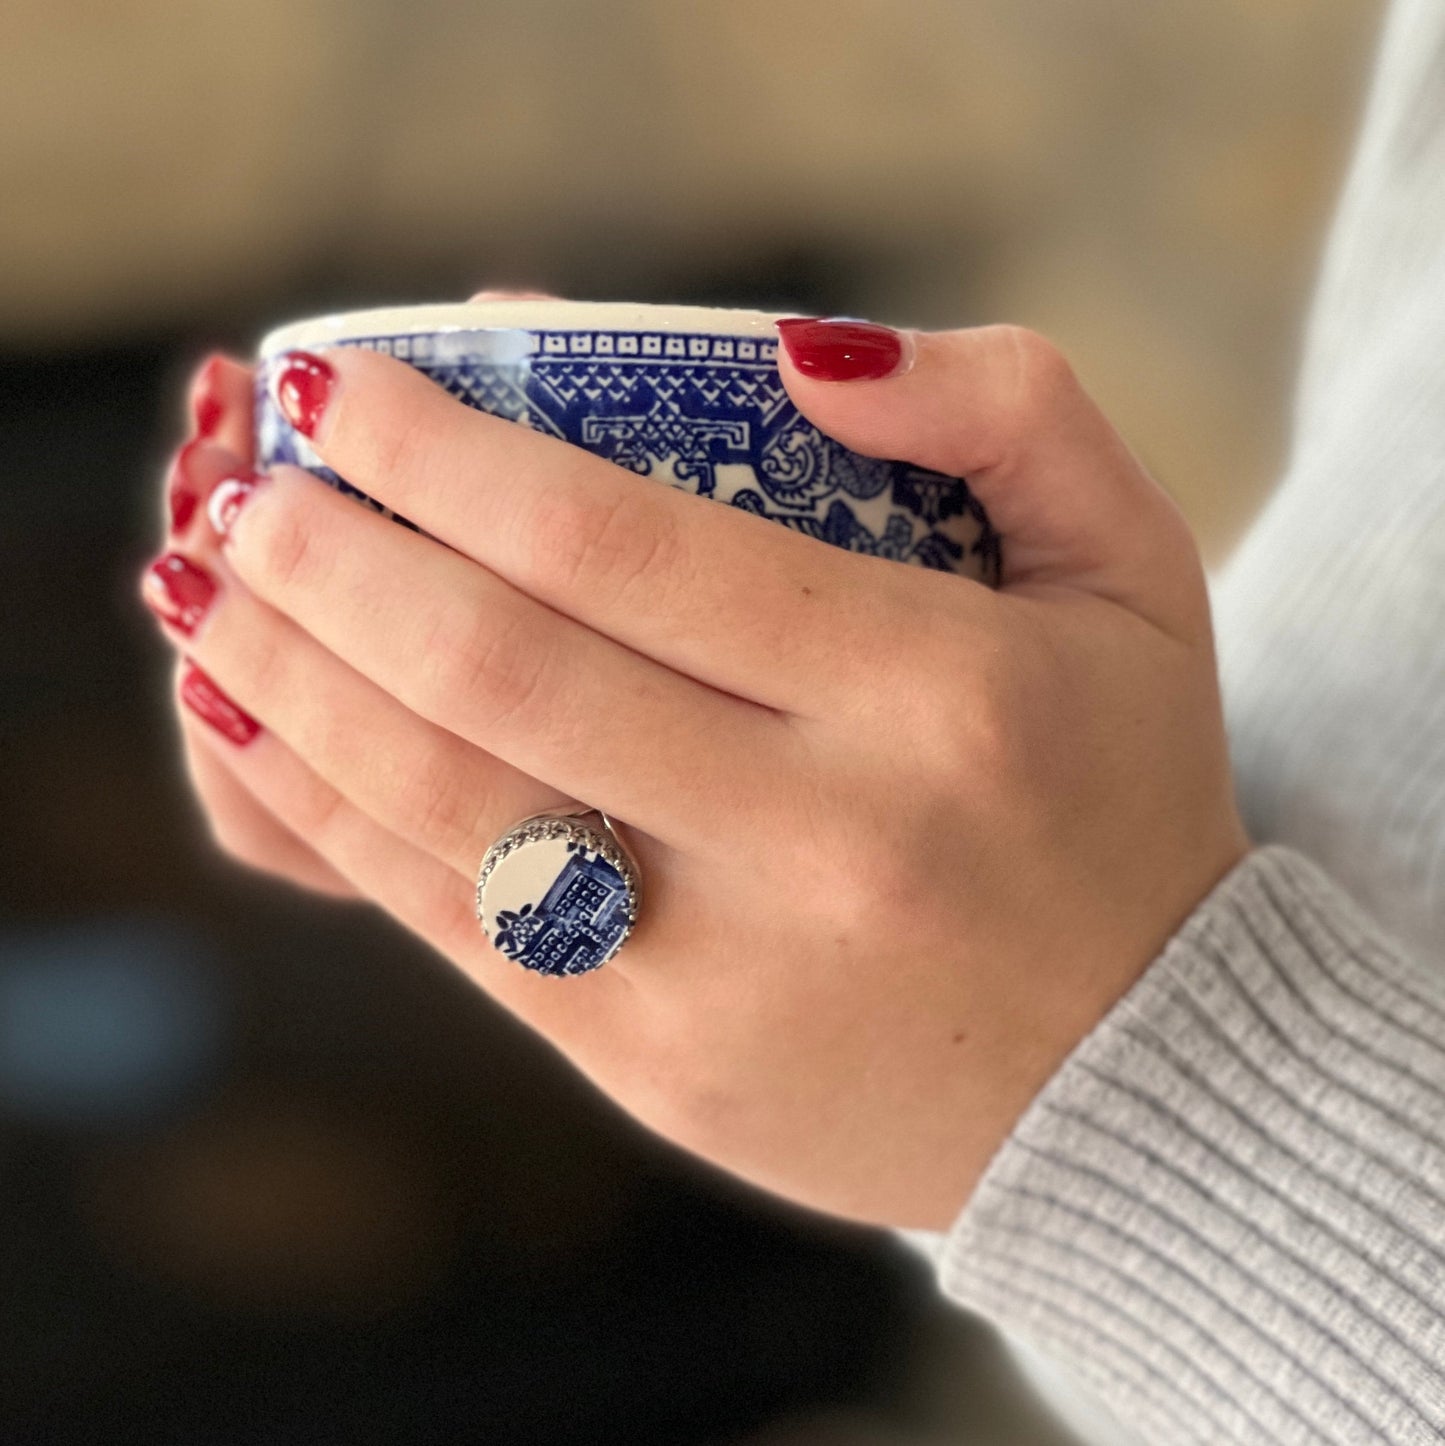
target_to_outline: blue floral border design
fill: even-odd
[[[964,481],[903,463],[862,457],[824,436],[795,409],[776,372],[776,341],[638,331],[496,331],[369,337],[346,342],[404,358],[465,403],[582,447],[633,471],[728,503],[839,547],[943,571],[974,571],[992,587],[1002,576],[1001,540]],[[271,401],[269,382],[273,360],[258,370],[258,456],[263,467],[286,461],[303,466],[387,516],[395,516],[325,466]]]

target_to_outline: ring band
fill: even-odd
[[[494,842],[481,861],[476,888],[476,915],[494,948],[526,969],[555,976],[577,975],[596,969],[617,955],[636,923],[640,894],[639,867],[605,814],[593,807],[566,812],[534,815],[517,823]]]

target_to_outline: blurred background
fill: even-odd
[[[863,1446],[1069,1442],[988,1328],[939,1301],[927,1263],[890,1236],[825,1220],[751,1191],[649,1139],[437,959],[372,913],[308,900],[219,860],[179,779],[165,701],[168,658],[135,599],[135,578],[160,543],[160,487],[191,368],[215,346],[245,354],[273,323],[326,309],[460,297],[483,285],[533,285],[580,298],[728,302],[938,327],[1010,319],[1048,332],[1189,516],[1213,561],[1245,524],[1280,465],[1299,322],[1374,48],[1377,0],[1177,0],[469,0],[7,0],[0,21],[0,579],[0,838],[0,1443],[498,1442],[530,1446]]]

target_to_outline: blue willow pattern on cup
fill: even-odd
[[[730,504],[849,550],[945,571],[968,573],[995,587],[1001,574],[1001,539],[963,480],[898,462],[862,457],[821,434],[792,405],[776,369],[777,342],[732,336],[603,330],[523,331],[499,328],[372,337],[346,341],[405,359],[467,404],[579,446],[630,470]],[[389,517],[393,515],[323,465],[304,437],[291,428],[271,398],[272,357],[257,370],[258,458],[263,468],[285,461],[302,466]]]

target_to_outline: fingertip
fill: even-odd
[[[918,352],[914,333],[852,318],[795,317],[776,322],[781,344],[780,354],[800,377],[826,383],[881,381],[904,375],[912,369]]]
[[[217,483],[226,476],[244,470],[245,462],[229,449],[205,438],[195,438],[181,447],[174,456],[165,480],[166,503],[169,538],[178,539],[188,534],[194,519]]]
[[[251,449],[254,373],[249,365],[219,352],[213,352],[199,365],[188,388],[187,405],[193,434],[197,439],[211,441],[248,454]]]
[[[251,498],[259,485],[266,480],[263,474],[248,473],[224,478],[212,491],[206,507],[207,517],[213,532],[223,545],[239,513]]]
[[[268,378],[271,399],[295,430],[318,446],[324,443],[323,432],[333,405],[339,375],[331,358],[309,350],[293,349],[279,357]]]
[[[487,288],[476,292],[467,298],[469,303],[496,301],[526,301],[530,300],[555,301],[563,299],[554,294],[533,290],[519,290]]]
[[[193,430],[199,438],[208,438],[214,433],[223,413],[223,405],[218,394],[218,374],[226,361],[220,354],[212,354],[202,365],[191,384],[189,399]]]

